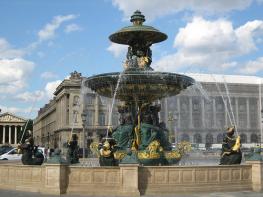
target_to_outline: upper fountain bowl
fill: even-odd
[[[144,14],[143,16],[139,10],[135,11],[130,20],[133,24],[133,25],[125,27],[116,32],[109,36],[110,40],[115,43],[128,45],[132,46],[133,45],[137,42],[142,42],[150,44],[161,42],[167,39],[167,35],[154,28],[155,27],[143,25],[143,23],[145,20]]]
[[[118,82],[120,76],[119,85],[117,91],[116,98],[122,101],[131,102],[142,102],[140,103],[148,102],[152,102],[165,97],[172,96],[179,94],[181,90],[185,89],[189,86],[193,85],[195,81],[190,77],[174,73],[163,72],[147,71],[126,71],[122,73],[117,72],[102,74],[94,76],[88,78],[85,85],[90,88],[94,91],[103,96],[112,98]]]

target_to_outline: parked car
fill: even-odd
[[[14,148],[9,151],[5,153],[0,156],[0,160],[21,160],[22,156],[23,155],[18,153],[18,149],[16,148]],[[43,154],[45,159],[46,159],[45,148],[42,147],[38,147],[37,151],[38,151],[42,154]]]
[[[0,155],[1,155],[13,149],[13,147],[8,145],[4,145],[0,147]]]
[[[22,154],[20,154],[18,153],[18,149],[16,148],[14,148],[9,151],[5,153],[0,156],[0,160],[21,160]]]

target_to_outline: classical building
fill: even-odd
[[[8,112],[5,113],[1,114],[0,115],[0,146],[3,145],[8,144],[14,146],[16,146],[20,141],[20,139],[22,135],[22,127],[26,122],[27,120],[23,118]]]
[[[195,143],[213,144],[213,143],[222,143],[223,134],[228,126],[235,125],[243,143],[259,143],[262,137],[262,119],[261,121],[262,97],[261,92],[263,92],[261,87],[262,79],[258,77],[248,76],[215,75],[199,74],[188,74],[196,80],[196,84],[175,97],[171,97],[163,100],[162,105],[163,110],[161,116],[168,126],[173,131],[171,134],[172,141],[185,140]]]
[[[236,125],[238,132],[241,136],[243,143],[259,143],[262,131],[261,118],[261,86],[261,78],[245,76],[236,76],[224,75],[226,76],[190,74],[197,82],[196,85],[189,88],[181,93],[177,96],[164,99],[160,101],[162,108],[159,119],[165,123],[170,132],[172,142],[183,140],[187,140],[193,143],[201,143],[205,144],[220,143],[226,128],[232,125]],[[94,140],[98,140],[107,133],[108,125],[114,126],[118,125],[118,115],[116,107],[118,105],[116,102],[111,115],[110,115],[112,100],[104,97],[99,96],[84,86],[85,80],[80,73],[73,72],[69,79],[65,79],[57,88],[51,101],[39,110],[37,118],[34,121],[34,136],[36,144],[42,145],[53,148],[58,147],[62,149],[69,139],[72,132],[78,134],[80,147],[87,146]],[[230,99],[231,105],[229,103]]]
[[[76,133],[79,138],[79,144],[81,148],[85,142],[86,146],[94,140],[98,140],[104,135],[107,128],[108,121],[109,99],[107,99],[100,97],[88,89],[81,89],[81,85],[84,79],[81,74],[74,71],[68,79],[65,79],[56,89],[54,93],[54,98],[47,104],[39,110],[38,115],[34,121],[34,136],[35,144],[47,147],[54,148],[58,147],[62,149],[66,147],[66,142],[70,139],[71,133]],[[85,132],[83,132],[83,127],[85,127]],[[87,123],[83,124],[83,120]],[[116,120],[115,115],[113,120]]]

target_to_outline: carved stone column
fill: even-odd
[[[14,144],[17,144],[17,126],[15,126],[15,131]]]
[[[213,112],[213,128],[216,128],[217,124],[216,126],[216,101],[214,97],[213,99],[213,104],[212,108]]]
[[[12,138],[11,133],[11,124],[8,128],[9,134],[9,140],[8,138],[9,144],[11,144],[11,136]]]
[[[205,128],[205,107],[204,100],[201,96],[201,125],[202,123],[201,127],[204,128]]]
[[[246,98],[246,108],[247,122],[247,129],[251,128],[250,127],[250,114],[249,110],[250,112],[249,105],[249,98]]]
[[[192,105],[192,98],[190,95],[189,100],[189,119],[190,123],[189,121],[189,127],[192,128],[193,128],[193,118],[192,114],[193,116],[192,112],[193,114]]]
[[[177,112],[178,110],[177,119],[177,128],[180,128],[181,126],[181,120],[180,107],[180,97],[177,97]]]
[[[98,126],[99,124],[99,97],[96,93],[95,100],[95,125]]]
[[[235,108],[236,116],[235,117],[236,127],[240,127],[238,126],[239,124],[239,116],[238,109],[239,107],[238,98],[235,98]]]
[[[5,144],[5,125],[3,125],[3,137],[2,144]]]

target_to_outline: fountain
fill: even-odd
[[[155,102],[163,98],[179,94],[181,90],[185,89],[195,83],[193,79],[187,76],[173,73],[153,71],[151,67],[152,58],[151,45],[157,43],[161,42],[167,39],[167,35],[152,27],[144,25],[145,18],[140,11],[135,11],[130,20],[134,25],[125,27],[109,36],[109,38],[113,43],[128,45],[128,50],[124,64],[124,72],[117,72],[101,74],[87,78],[85,85],[98,94],[103,96],[120,100],[123,104],[117,108],[120,115],[120,125],[115,129],[109,128],[102,144],[93,144],[92,148],[100,156],[100,165],[117,165],[120,163],[138,163],[144,165],[166,165],[178,163],[187,147],[186,143],[178,144],[177,150],[172,150],[171,145],[169,141],[167,129],[163,127],[164,124],[159,122],[158,114],[162,107]]]

